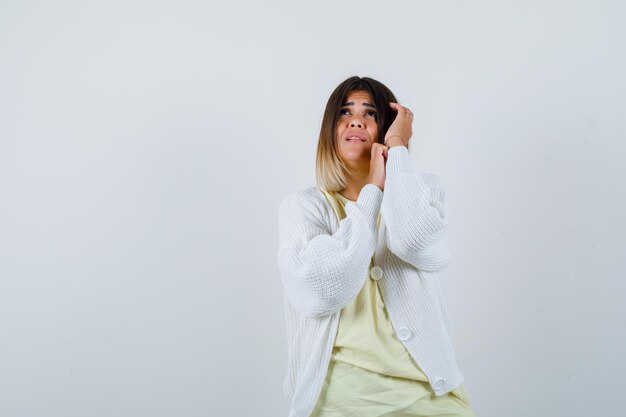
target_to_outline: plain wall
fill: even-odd
[[[278,202],[287,194],[315,184],[314,162],[321,117],[329,94],[348,75],[370,76],[384,82],[415,115],[411,154],[417,168],[441,176],[450,202],[449,242],[454,261],[442,274],[457,354],[472,406],[479,417],[619,415],[624,371],[625,220],[626,61],[624,51],[626,7],[620,1],[338,1],[306,2],[106,1],[5,1],[0,2],[0,417],[271,416],[287,416],[288,405],[282,390],[287,355],[282,288],[276,263]]]

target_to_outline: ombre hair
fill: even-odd
[[[331,192],[339,192],[345,188],[347,178],[351,171],[344,163],[340,156],[340,150],[336,135],[341,108],[349,94],[353,92],[362,91],[369,93],[376,108],[375,120],[378,126],[378,143],[384,143],[384,138],[396,115],[396,111],[389,106],[389,102],[397,102],[396,97],[385,85],[369,77],[352,76],[347,79],[337,86],[328,99],[322,121],[318,143],[316,162],[316,175],[318,187]]]

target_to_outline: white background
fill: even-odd
[[[287,416],[288,404],[281,391],[287,359],[282,290],[276,263],[278,202],[287,194],[314,184],[314,158],[323,109],[332,90],[349,75],[370,76],[386,84],[416,114],[411,155],[419,169],[436,173],[444,180],[450,203],[449,241],[454,263],[442,273],[458,359],[472,404],[478,417],[620,415],[624,372],[625,216],[626,63],[624,50],[626,7],[619,1],[414,1],[231,2],[228,6],[205,1],[0,1],[0,417]]]

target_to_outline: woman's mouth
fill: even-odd
[[[358,136],[351,136],[345,139],[348,141],[351,142],[363,142],[367,141],[363,138]]]

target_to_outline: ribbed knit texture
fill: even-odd
[[[436,395],[441,396],[461,385],[464,380],[456,362],[440,278],[438,272],[450,264],[451,256],[444,234],[448,221],[448,208],[443,187],[437,176],[414,169],[406,147],[396,146],[388,150],[384,194],[376,185],[368,184],[362,188],[356,203],[347,203],[345,207],[346,217],[338,222],[332,207],[320,189],[313,187],[287,195],[279,204],[279,247],[277,257],[285,298],[285,312],[288,342],[288,361],[283,393],[291,400],[290,417],[308,417],[316,403],[327,371],[341,309],[354,299],[366,282],[371,257],[384,272],[378,284],[394,329],[402,332],[404,345],[427,376]],[[381,214],[380,228],[376,231],[376,220],[379,210]]]

